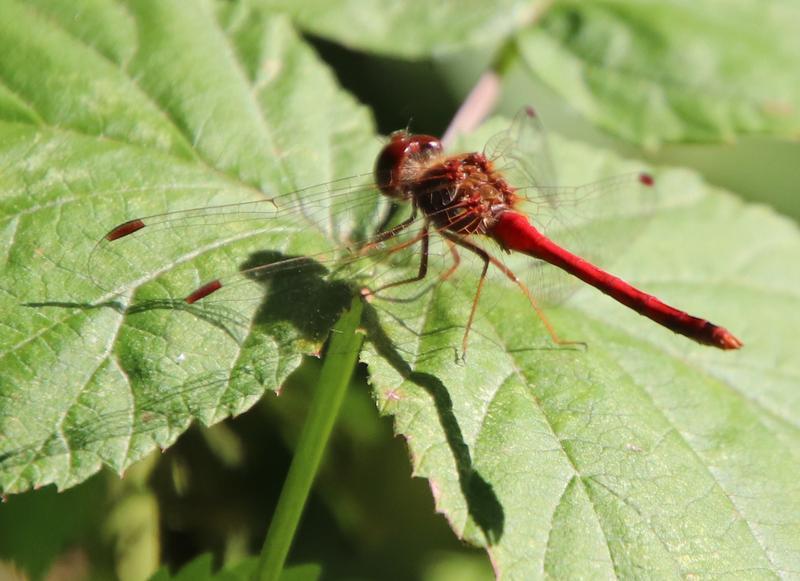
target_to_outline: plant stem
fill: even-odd
[[[451,147],[458,136],[472,132],[486,119],[497,103],[500,97],[502,79],[506,76],[510,67],[518,58],[516,35],[510,35],[498,51],[490,67],[482,74],[461,105],[447,127],[441,141],[446,148]],[[552,6],[554,0],[546,0],[533,7],[524,23],[524,28],[532,28]]]
[[[315,476],[356,364],[363,339],[363,335],[357,331],[363,306],[360,298],[355,296],[349,310],[344,313],[334,327],[313,399],[271,523],[264,544],[254,578],[261,581],[273,581],[279,579]]]

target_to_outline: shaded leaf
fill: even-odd
[[[283,0],[256,0],[259,5],[286,12],[304,30],[351,48],[411,59],[428,57],[476,47],[493,49],[499,46],[514,31],[534,19],[547,3],[540,0],[507,0],[491,3],[475,0],[459,1],[449,0],[434,3],[417,0],[402,2],[385,2],[381,0],[337,2],[333,3],[317,0],[298,2]]]
[[[672,0],[657,3],[628,0],[577,1],[482,3],[447,2],[365,3],[285,2],[281,0],[260,0],[260,4],[289,14],[304,30],[352,48],[407,59],[436,57],[459,50],[496,50],[514,39],[527,66],[588,119],[614,135],[650,148],[665,142],[729,142],[743,135],[759,134],[796,139],[800,134],[800,79],[786,72],[800,68],[800,45],[796,31],[800,25],[800,10],[792,0],[735,0]]]

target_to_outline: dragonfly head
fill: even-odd
[[[410,198],[410,193],[406,185],[418,175],[420,168],[429,165],[434,159],[438,159],[443,154],[443,146],[438,138],[428,135],[416,135],[400,130],[391,134],[390,139],[378,155],[374,171],[375,181],[383,194],[398,200],[406,200]]]

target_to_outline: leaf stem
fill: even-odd
[[[271,581],[279,579],[321,459],[358,359],[363,335],[357,331],[363,306],[360,298],[355,296],[349,310],[342,315],[332,330],[332,336],[311,405],[271,523],[266,537],[254,578],[261,581]]]

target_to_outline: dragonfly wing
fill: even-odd
[[[658,191],[648,174],[631,172],[577,187],[543,188],[532,187],[520,189],[521,198],[518,209],[529,216],[534,226],[562,247],[602,268],[613,270],[613,265],[625,252],[644,229],[657,208],[659,201]],[[539,292],[544,302],[551,304],[561,302],[579,286],[577,279],[538,260],[532,268],[531,283]]]
[[[501,172],[512,185],[536,186],[544,189],[558,185],[558,179],[550,150],[547,133],[541,121],[532,107],[526,107],[517,113],[508,129],[497,134],[490,139],[484,149],[484,153],[494,164],[496,169]]]
[[[238,246],[250,248],[248,241],[256,240],[260,247],[289,252],[305,251],[313,254],[356,243],[358,239],[366,237],[387,205],[371,183],[371,177],[366,174],[312,187],[275,197],[224,205],[168,212],[130,220],[112,229],[98,241],[88,259],[88,273],[98,287],[113,294],[137,287],[187,263],[201,263],[200,258],[224,247],[231,248]]]

